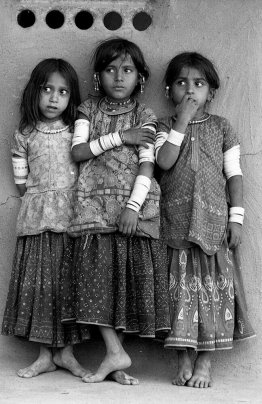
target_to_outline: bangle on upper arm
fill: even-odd
[[[86,143],[89,139],[89,128],[90,124],[88,120],[84,119],[78,119],[75,121],[74,128],[74,133],[72,141],[72,148],[76,145],[83,143]]]
[[[26,184],[27,179],[28,175],[29,172],[27,159],[22,157],[16,157],[12,156],[12,163],[13,167],[14,179],[15,184],[19,185]]]
[[[178,132],[172,129],[171,129],[166,140],[176,146],[180,147],[183,141],[185,134]]]

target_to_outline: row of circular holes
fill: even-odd
[[[55,29],[61,28],[63,26],[65,19],[64,15],[61,11],[57,10],[53,10],[48,12],[46,16],[46,23],[50,28]],[[78,28],[82,30],[86,30],[92,27],[94,20],[93,15],[89,12],[84,10],[79,12],[75,16],[75,23]],[[106,14],[103,19],[104,25],[107,29],[113,31],[119,29],[122,25],[122,18],[120,14],[114,11],[111,11]],[[150,15],[143,11],[136,14],[133,18],[132,22],[135,29],[142,31],[146,30],[152,23],[152,19]],[[36,18],[34,13],[30,10],[22,10],[17,17],[17,22],[21,27],[26,28],[33,26],[35,22]]]

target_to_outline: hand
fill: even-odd
[[[227,235],[228,245],[229,249],[233,249],[237,247],[237,246],[241,244],[242,236],[242,225],[238,223],[230,222],[229,221],[227,231]]]
[[[130,236],[134,235],[136,231],[138,219],[138,212],[136,212],[128,208],[125,208],[121,213],[119,221],[119,231],[125,235]]]
[[[175,109],[176,113],[176,116],[177,120],[185,121],[187,123],[194,118],[198,109],[198,105],[197,101],[193,99],[190,95],[186,94],[183,98],[180,104],[177,105]]]
[[[153,144],[155,140],[155,133],[149,129],[145,128],[131,128],[124,131],[123,130],[123,135],[125,143],[125,144],[142,146],[146,148],[148,148],[148,143]]]

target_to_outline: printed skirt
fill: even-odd
[[[107,326],[129,333],[136,333],[142,337],[164,337],[166,331],[170,330],[170,315],[169,308],[168,285],[167,248],[162,242],[144,237],[126,237],[118,233],[109,234],[92,234],[76,238],[74,248],[69,246],[62,271],[63,297],[62,317],[64,322],[76,321],[78,323]]]
[[[176,249],[168,248],[168,254],[170,273],[170,293],[171,329],[169,336],[165,339],[165,347],[186,348],[192,348],[199,351],[226,349],[232,348],[233,340],[246,339],[255,336],[247,315],[247,307],[245,297],[238,249],[233,251],[228,249],[226,240],[219,251],[214,255],[208,256],[197,246],[186,249]]]
[[[60,291],[61,283],[61,263],[63,259],[65,249],[67,244],[68,236],[61,233],[46,232],[38,235],[18,237],[15,252],[6,306],[2,326],[2,334],[23,337],[30,341],[34,341],[54,347],[62,347],[68,344],[74,344],[89,338],[89,332],[87,327],[82,327],[75,325],[63,326],[61,320],[61,295]]]

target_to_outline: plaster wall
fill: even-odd
[[[79,75],[83,99],[92,87],[92,71],[89,63],[91,51],[98,41],[113,35],[122,36],[135,42],[142,48],[151,70],[151,78],[143,98],[155,111],[159,117],[171,111],[168,103],[164,96],[164,88],[162,80],[166,65],[170,58],[180,51],[195,50],[212,59],[218,69],[222,84],[210,111],[228,117],[239,134],[242,146],[242,167],[244,175],[244,201],[246,212],[242,249],[243,273],[250,316],[258,338],[237,344],[232,352],[220,352],[213,357],[219,371],[262,376],[262,312],[261,308],[262,286],[262,143],[262,116],[261,112],[262,90],[261,82],[262,72],[262,0],[140,0],[136,1],[120,0],[51,0],[0,0],[0,42],[1,52],[0,75],[1,100],[0,109],[0,168],[1,176],[0,199],[0,323],[2,319],[7,292],[15,243],[15,222],[20,203],[19,197],[14,185],[10,160],[9,142],[19,119],[19,102],[21,93],[32,69],[41,59],[48,57],[61,57],[73,64]],[[22,348],[30,357],[31,351],[30,344],[24,344],[12,338],[0,337],[0,355],[9,352],[12,361],[12,353]],[[102,21],[105,13],[113,10],[118,11],[123,18],[123,26],[114,32],[106,29]],[[83,9],[91,11],[95,22],[89,30],[79,30],[74,23],[74,15]],[[137,31],[132,24],[132,16],[139,10],[144,10],[152,16],[152,25],[144,31]],[[61,10],[65,17],[65,23],[60,29],[50,29],[45,22],[46,13],[53,9]],[[23,9],[30,9],[35,13],[36,21],[31,28],[23,28],[17,24],[17,15]],[[150,350],[146,349],[147,354],[150,358]],[[163,361],[161,354],[157,360]]]

